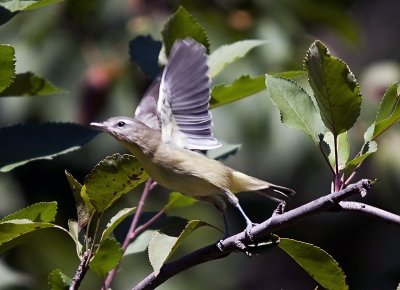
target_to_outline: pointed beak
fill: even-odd
[[[100,123],[92,122],[91,121],[90,126],[94,128],[102,131],[106,131],[106,127],[107,128],[105,124],[104,123]]]

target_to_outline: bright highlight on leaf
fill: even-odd
[[[230,44],[221,46],[211,53],[210,55],[208,64],[210,68],[209,74],[210,78],[214,78],[217,75],[228,65],[243,57],[251,50],[257,47],[267,43],[267,41],[261,40],[243,40]]]
[[[302,87],[292,80],[266,75],[266,82],[267,90],[272,102],[279,109],[281,116],[281,120],[283,124],[289,127],[301,130],[309,136],[314,143],[318,146],[319,142],[319,135],[326,131],[319,114],[311,98]]]
[[[326,252],[320,248],[308,243],[285,238],[281,238],[278,246],[296,261],[309,275],[325,289],[334,290],[345,290],[350,289],[346,283],[346,277],[343,271],[335,260]]]
[[[360,114],[361,96],[359,87],[354,75],[343,61],[336,57],[329,54],[328,49],[319,41],[315,41],[310,47],[308,51],[304,62],[305,68],[308,72],[309,82],[313,91],[323,121],[325,125],[332,133],[335,137],[351,128],[354,124]]]
[[[246,97],[253,95],[264,90],[265,90],[265,79],[264,75],[255,77],[246,76],[242,76],[234,81],[233,83],[227,85],[223,84],[215,86],[212,90],[210,103],[210,107],[214,108],[234,102]]]

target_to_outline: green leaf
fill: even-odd
[[[13,82],[4,90],[0,92],[0,96],[39,96],[53,94],[62,93],[63,91],[55,86],[50,82],[38,76],[31,72],[25,72],[27,73],[16,74]]]
[[[118,199],[148,179],[148,176],[134,156],[127,154],[116,154],[107,157],[98,163],[86,178],[85,183],[86,194],[98,213],[102,212],[114,203]]]
[[[132,207],[134,208],[125,208],[121,210],[115,215],[113,216],[107,225],[102,235],[101,240],[102,241],[109,236],[118,225],[127,217],[133,214],[136,209],[136,207]]]
[[[377,113],[376,119],[374,123],[371,128],[368,129],[372,131],[367,130],[368,134],[365,134],[365,140],[373,140],[380,136],[384,132],[389,128],[400,120],[400,108],[399,104],[400,100],[400,92],[399,83],[396,82],[389,87],[386,91],[384,95]]]
[[[169,194],[169,198],[166,207],[168,209],[174,208],[185,207],[189,206],[197,202],[197,200],[193,198],[182,194],[178,192],[172,192]]]
[[[0,45],[0,93],[6,89],[10,84],[13,80],[15,76],[15,51],[13,47],[9,45],[1,44]]]
[[[33,222],[28,219],[16,219],[12,220],[0,221],[0,255],[11,248],[16,246],[20,244],[26,240],[30,235],[38,230],[46,228],[54,227],[54,224],[50,223],[42,222]]]
[[[69,220],[68,223],[68,231],[70,234],[70,235],[74,241],[76,246],[76,249],[78,257],[80,257],[81,256],[83,247],[79,240],[79,233],[80,229],[77,221],[71,220]]]
[[[213,78],[221,72],[227,65],[232,63],[245,56],[248,52],[254,48],[267,43],[267,41],[261,40],[243,40],[227,45],[223,45],[211,53],[209,59],[208,64],[210,69],[209,74],[210,78]]]
[[[277,77],[288,79],[292,80],[305,78],[307,77],[307,73],[303,70],[299,70],[295,71],[290,71],[282,72],[271,74],[272,76]]]
[[[349,288],[345,281],[346,279],[345,274],[338,264],[328,253],[314,245],[290,239],[282,238],[280,240],[279,247],[295,260],[309,275],[323,287],[326,289],[344,290]]]
[[[40,202],[37,203],[10,214],[0,220],[0,222],[4,222],[14,220],[26,219],[32,222],[40,222],[47,223],[54,222],[57,211],[57,202]]]
[[[339,170],[344,169],[345,166],[349,158],[350,152],[350,146],[347,131],[342,133],[337,137],[338,155]],[[324,140],[329,146],[330,151],[329,152],[328,158],[332,168],[335,168],[335,160],[334,137],[332,133],[331,132],[327,132],[324,136]]]
[[[129,245],[124,254],[124,256],[137,253],[144,252],[147,248],[149,244],[151,239],[156,232],[156,230],[146,230],[141,234],[130,244]]]
[[[310,46],[305,59],[305,67],[308,72],[309,81],[319,108],[322,119],[327,128],[336,136],[343,132],[348,131],[353,125],[357,119],[360,113],[361,99],[360,89],[354,75],[343,61],[329,54],[328,50],[320,41],[316,41]]]
[[[184,8],[180,6],[177,11],[173,14],[165,25],[162,31],[163,42],[164,42],[166,54],[168,56],[173,45],[176,40],[180,39],[184,39],[189,37],[202,44],[206,47],[208,53],[209,51],[209,42],[205,30],[197,20]]]
[[[311,98],[302,87],[295,82],[287,79],[266,75],[266,80],[267,90],[272,102],[279,109],[281,116],[281,120],[283,124],[289,127],[301,130],[308,135],[315,144],[319,147],[319,135],[325,132],[326,130],[317,111]]]
[[[183,230],[178,237],[172,236],[159,232],[155,232],[148,246],[149,259],[154,271],[154,275],[157,276],[161,268],[168,260],[177,249],[186,237],[190,235],[193,231],[203,226],[212,226],[204,222],[197,220],[189,221]]]
[[[229,85],[222,84],[215,86],[212,90],[210,103],[210,107],[214,108],[234,102],[246,97],[253,95],[266,89],[265,86],[265,76],[261,75],[256,77],[242,76]]]
[[[119,243],[113,238],[106,238],[100,245],[95,254],[91,260],[89,264],[90,269],[96,273],[102,278],[112,269],[117,266],[121,259],[123,254],[122,250]]]
[[[2,6],[12,12],[27,10],[31,10],[47,6],[54,3],[60,2],[63,0],[4,0],[0,2],[0,6]]]
[[[363,161],[372,154],[376,152],[377,150],[377,143],[374,141],[368,141],[364,144],[360,154],[356,157],[347,163],[345,169],[345,175],[348,176],[352,173],[353,173],[356,168],[360,166]]]
[[[26,124],[0,128],[0,138],[1,142],[0,151],[0,172],[5,172],[34,160],[41,159],[50,159],[55,156],[79,149],[83,145],[85,144],[98,134],[98,132],[80,125],[71,123],[43,123],[41,124]]]
[[[65,174],[74,197],[75,203],[77,209],[78,231],[79,231],[84,227],[86,226],[90,219],[91,215],[91,214],[94,209],[90,202],[85,202],[85,201],[81,195],[82,187],[82,185],[67,171],[65,171]]]
[[[48,279],[48,284],[50,289],[53,290],[68,290],[71,283],[72,283],[72,279],[64,274],[62,273],[60,269],[55,269],[49,274]]]

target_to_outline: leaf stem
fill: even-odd
[[[335,166],[334,183],[334,191],[338,191],[340,188],[340,179],[339,168],[338,151],[338,147],[337,136],[334,135],[334,150]]]
[[[144,205],[149,193],[154,187],[157,184],[150,177],[146,183],[139,201],[136,212],[133,217],[132,222],[125,238],[124,242],[122,246],[123,254],[129,245],[132,241],[137,235],[136,230]],[[109,288],[119,268],[120,262],[115,268],[110,271],[101,290],[105,290]],[[144,228],[139,227],[142,231]]]

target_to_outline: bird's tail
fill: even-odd
[[[296,193],[293,190],[285,187],[276,185],[265,181],[260,180],[256,178],[249,176],[238,171],[233,171],[232,176],[232,186],[231,190],[234,192],[243,192],[254,191],[273,200],[277,202],[286,202]]]

